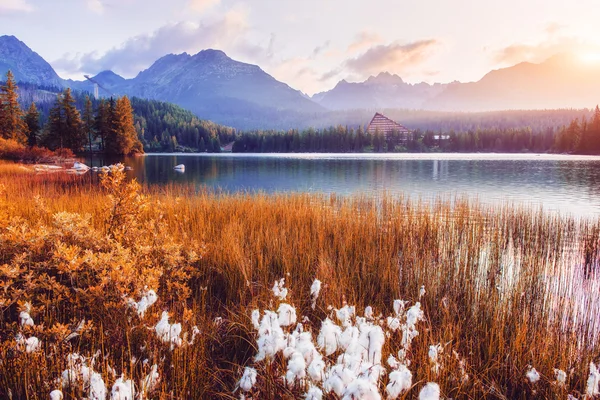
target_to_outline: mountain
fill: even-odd
[[[455,82],[448,84],[406,83],[397,75],[382,73],[359,83],[339,82],[332,90],[316,94],[311,98],[272,77],[258,66],[233,60],[222,51],[208,49],[195,54],[166,55],[132,79],[126,79],[110,71],[103,71],[92,78],[104,88],[99,91],[101,96],[126,95],[174,103],[191,111],[200,118],[241,129],[287,129],[328,124],[345,124],[355,120],[355,110],[416,109],[436,111],[462,111],[469,112],[518,109],[588,108],[600,103],[600,65],[580,62],[572,55],[559,55],[539,64],[523,63],[490,72],[477,82],[465,83]],[[12,70],[18,81],[34,83],[46,87],[69,87],[82,91],[93,92],[94,85],[88,81],[62,80],[46,61],[13,36],[0,36],[0,74],[5,74],[8,69]],[[32,99],[51,96],[39,91],[31,95]]]
[[[454,111],[484,111],[522,109],[588,108],[600,103],[600,69],[598,65],[581,62],[574,54],[560,54],[538,64],[524,62],[511,67],[495,70],[487,74],[480,81],[469,83],[452,83],[441,93],[424,104],[423,108],[431,110]]]
[[[224,122],[232,117],[241,116],[255,117],[270,114],[274,111],[315,112],[323,111],[322,107],[305,98],[302,93],[275,79],[257,66],[236,61],[230,58],[222,51],[209,49],[202,51],[195,55],[185,53],[177,55],[170,54],[158,60],[149,68],[119,88],[122,92],[140,97],[172,102],[188,109],[202,117]]]
[[[417,109],[421,108],[424,103],[444,91],[446,85],[438,84],[430,85],[426,83],[412,84],[405,83],[399,76],[384,72],[376,76],[372,76],[363,82],[352,83],[342,80],[330,91],[315,94],[312,99],[321,105],[331,110],[372,109],[400,108]]]
[[[110,71],[104,71],[92,78],[102,86],[99,92],[101,96],[126,95],[174,103],[191,111],[201,118],[239,128],[262,128],[285,129],[295,127],[304,114],[324,112],[324,108],[307,98],[300,92],[277,80],[265,72],[258,66],[235,61],[221,51],[209,49],[194,55],[185,53],[177,55],[172,54],[162,57],[146,70],[141,72],[134,79],[126,79]],[[13,36],[1,36],[0,41],[0,73],[4,74],[10,69],[15,74],[17,81],[34,83],[42,86],[67,87],[92,93],[95,85],[88,81],[62,80],[46,61]]]
[[[0,76],[4,77],[9,70],[12,71],[17,82],[29,82],[41,85],[56,86],[62,86],[62,80],[56,73],[49,63],[46,62],[43,58],[33,51],[24,43],[13,36],[0,36]]]

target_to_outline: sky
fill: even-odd
[[[47,60],[63,78],[82,79],[84,74],[94,74],[109,69],[127,78],[132,78],[165,54],[186,52],[192,55],[206,48],[220,49],[236,60],[259,65],[263,70],[296,89],[311,94],[330,89],[343,79],[353,82],[360,81],[384,71],[397,74],[409,83],[427,82],[476,81],[491,70],[512,65],[524,61],[541,62],[555,54],[571,52],[585,62],[600,62],[600,0],[495,0],[153,0],[0,0],[0,35],[14,35]]]

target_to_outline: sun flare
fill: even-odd
[[[600,52],[588,52],[580,54],[580,58],[582,62],[587,63],[600,63]]]

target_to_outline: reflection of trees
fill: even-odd
[[[591,161],[575,160],[573,161],[556,161],[557,168],[556,178],[561,180],[564,185],[573,188],[578,187],[587,192],[592,197],[600,196],[600,161]]]

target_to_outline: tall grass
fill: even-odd
[[[427,292],[420,300],[427,318],[410,351],[414,387],[403,396],[414,399],[425,382],[437,382],[446,398],[566,398],[569,393],[579,398],[585,393],[590,361],[597,361],[600,306],[598,271],[598,221],[581,221],[514,206],[491,207],[460,198],[442,199],[428,203],[399,198],[340,197],[315,195],[222,195],[179,186],[141,188],[118,173],[106,178],[102,186],[88,178],[60,175],[37,175],[6,167],[0,169],[2,191],[0,201],[0,397],[46,399],[67,366],[66,356],[75,351],[91,359],[109,387],[122,374],[138,383],[156,363],[162,381],[149,398],[240,398],[236,385],[246,365],[252,365],[260,371],[252,399],[298,398],[307,391],[303,385],[288,386],[280,377],[286,373],[283,357],[255,364],[256,334],[249,315],[253,309],[277,309],[270,287],[283,276],[291,293],[286,300],[311,321],[303,325],[316,336],[324,319],[344,304],[373,307],[376,314],[391,315],[394,298],[417,302],[422,285]],[[157,338],[153,328],[167,309],[172,321],[181,322],[188,343],[194,325],[202,331],[192,343],[172,350]],[[128,296],[138,300],[149,289],[156,290],[159,299],[141,319],[127,303]],[[443,344],[445,359],[440,373],[433,373],[428,356],[429,345]],[[20,332],[26,337],[35,335],[42,341],[41,351],[26,353],[14,338]],[[30,301],[35,327],[19,327],[19,312],[25,309]],[[315,278],[324,283],[314,311],[311,307],[310,287]],[[384,359],[397,350],[398,336],[390,335],[384,347]],[[524,375],[532,365],[541,375],[541,381],[532,384]],[[555,367],[568,372],[566,386],[555,383]],[[81,398],[82,388],[64,390],[66,398]],[[470,379],[464,380],[458,363],[461,359]],[[383,390],[388,379],[385,375],[380,384]]]

